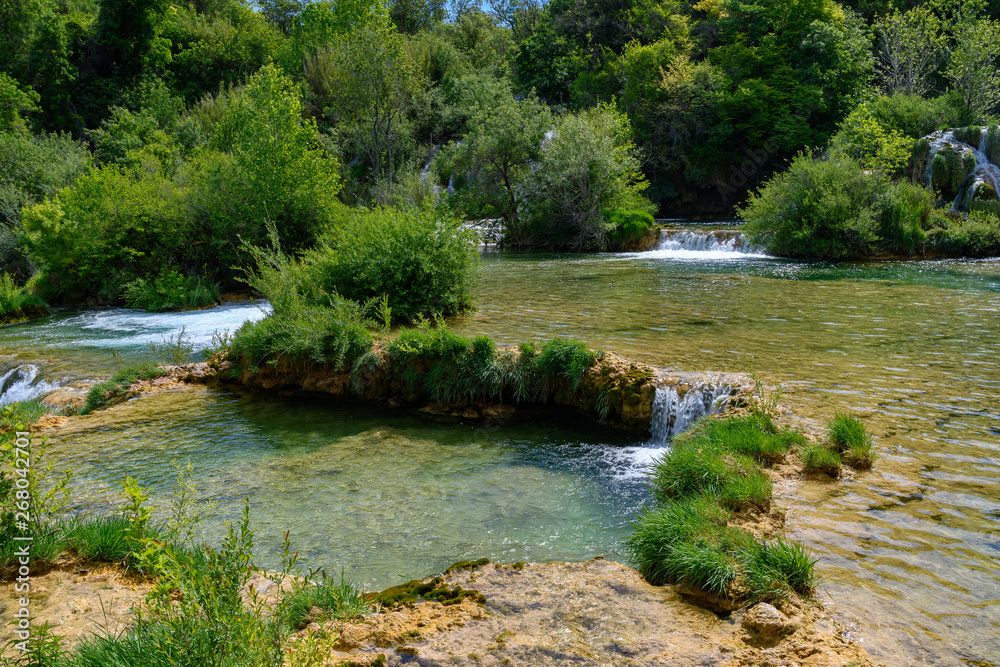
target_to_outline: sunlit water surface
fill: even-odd
[[[744,247],[741,252],[668,248],[648,253],[576,256],[486,254],[479,287],[480,311],[453,324],[463,334],[491,334],[502,342],[569,336],[649,363],[686,370],[743,371],[751,364],[770,381],[785,385],[783,405],[820,423],[839,409],[861,413],[871,426],[881,458],[874,471],[837,482],[809,482],[781,488],[793,538],[805,541],[820,558],[826,601],[860,622],[858,637],[875,657],[890,664],[1000,665],[1000,373],[998,369],[1000,274],[999,260],[820,264],[774,260]],[[223,521],[234,520],[248,497],[262,561],[277,562],[282,531],[289,529],[308,566],[344,571],[372,588],[427,574],[459,558],[486,556],[502,561],[586,558],[604,553],[622,559],[628,520],[646,499],[640,465],[652,455],[640,442],[571,419],[492,426],[435,422],[423,416],[298,397],[258,396],[207,391],[153,397],[107,415],[95,415],[52,437],[53,457],[75,468],[78,504],[107,508],[123,473],[135,474],[163,505],[174,484],[172,460],[191,461],[204,496],[217,502],[202,530],[216,536]],[[232,329],[262,311],[249,304],[192,313],[149,315],[125,311],[56,314],[45,321],[0,329],[0,352],[43,363],[48,379],[85,377],[114,369],[111,349],[130,357],[184,325],[203,349],[216,329]]]

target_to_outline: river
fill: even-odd
[[[692,225],[664,237],[658,251],[604,255],[484,254],[479,291],[480,310],[451,324],[461,334],[490,334],[503,344],[568,336],[640,361],[687,371],[745,371],[751,366],[784,391],[782,405],[820,425],[838,409],[862,415],[873,430],[880,459],[873,471],[830,482],[810,481],[779,487],[792,538],[803,541],[818,555],[824,601],[858,622],[857,637],[875,658],[890,664],[1000,665],[1000,320],[1000,259],[846,263],[805,263],[774,259],[741,244],[730,229]],[[645,443],[567,418],[543,424],[521,421],[501,427],[435,421],[425,416],[292,396],[267,396],[205,390],[153,397],[110,415],[94,415],[50,436],[53,461],[76,468],[77,507],[108,508],[123,473],[136,475],[163,505],[174,481],[172,461],[191,461],[202,498],[218,502],[203,526],[204,535],[217,535],[222,521],[234,519],[249,497],[262,560],[276,559],[282,530],[289,529],[308,566],[339,570],[372,587],[423,576],[459,558],[486,556],[503,561],[624,557],[621,546],[630,518],[647,498],[641,470],[653,452]],[[263,314],[256,306],[245,304],[189,313],[153,315],[125,311],[57,312],[44,320],[0,329],[0,351],[8,369],[31,362],[41,381],[62,383],[114,370],[113,349],[128,357],[184,326],[200,349],[214,332]]]

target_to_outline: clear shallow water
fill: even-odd
[[[792,534],[817,552],[831,605],[862,621],[859,636],[877,659],[898,665],[1000,664],[1000,325],[1000,260],[808,265],[739,253],[680,257],[654,252],[605,256],[485,255],[480,288],[480,311],[453,324],[463,334],[491,334],[506,343],[565,336],[655,364],[686,370],[743,371],[749,362],[769,380],[785,385],[784,405],[821,423],[837,409],[859,412],[871,424],[882,459],[874,471],[837,483],[804,483],[782,488]],[[379,411],[285,399],[185,394],[151,398],[109,419],[96,415],[86,431],[52,438],[61,459],[79,466],[87,502],[102,503],[127,467],[162,497],[172,485],[171,457],[190,458],[221,501],[205,532],[237,516],[244,496],[250,495],[263,556],[274,558],[279,531],[289,528],[314,565],[339,568],[374,586],[428,573],[461,557],[486,555],[505,560],[587,557],[619,550],[627,519],[644,498],[639,464],[654,453],[613,433],[565,424],[523,425],[489,432]],[[119,331],[93,314],[59,314],[42,323],[0,328],[0,353],[50,360],[46,371],[84,374],[114,370],[108,351],[121,346],[138,355],[147,336],[158,342],[178,317],[210,334],[219,320],[260,313],[246,304],[218,310],[150,317],[114,310],[118,318],[140,318]]]
[[[862,635],[874,656],[892,664],[1000,664],[1000,306],[1000,260],[846,264],[800,263],[748,256],[677,260],[653,253],[610,256],[487,255],[481,284],[482,308],[458,327],[460,331],[492,334],[505,343],[565,335],[654,364],[689,370],[741,371],[751,364],[770,381],[785,385],[784,405],[821,423],[839,409],[862,414],[875,432],[881,459],[874,471],[840,483],[811,483],[783,488],[793,537],[805,541],[821,558],[819,568],[836,605],[862,621]]]
[[[236,394],[203,389],[192,392],[154,395],[131,406],[82,418],[50,435],[51,456],[73,469],[76,508],[101,511],[116,506],[121,478],[131,473],[164,508],[177,480],[173,461],[191,463],[200,498],[218,503],[201,529],[204,538],[217,542],[225,521],[237,521],[245,498],[249,501],[259,559],[271,567],[281,563],[281,533],[287,529],[304,568],[343,569],[348,576],[371,590],[438,572],[456,560],[487,557],[499,562],[581,560],[603,554],[622,559],[620,541],[627,535],[627,522],[647,498],[645,484],[636,463],[647,459],[650,452],[633,448],[621,434],[574,425],[573,420],[516,421],[501,428],[452,422],[440,423],[402,411],[397,412],[315,398]]]

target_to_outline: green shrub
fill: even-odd
[[[882,126],[893,129],[912,139],[917,140],[944,127],[954,127],[961,122],[961,112],[947,95],[934,98],[927,98],[899,93],[891,96],[881,96],[868,103],[869,110]]]
[[[153,279],[138,278],[124,286],[124,299],[127,306],[153,312],[210,306],[218,302],[220,295],[218,285],[198,276],[183,276],[174,269],[164,269]]]
[[[471,310],[473,302],[471,291],[475,277],[477,257],[473,234],[439,208],[424,207],[414,210],[377,209],[369,211],[343,209],[330,226],[321,234],[316,248],[303,254],[301,269],[303,282],[319,290],[361,303],[385,295],[394,321],[414,321],[418,316],[447,315]]]
[[[819,444],[810,444],[804,449],[803,456],[804,468],[808,471],[820,471],[835,477],[839,475],[843,462],[839,452],[826,446]]]
[[[816,158],[809,154],[799,153],[787,171],[777,174],[749,199],[739,213],[747,222],[743,229],[752,243],[765,247],[772,253],[782,256],[809,258],[844,258],[870,252],[876,239],[876,213],[871,206],[884,182],[884,176],[866,174],[857,161],[845,155],[836,154],[823,158]]]
[[[127,366],[110,379],[94,386],[88,393],[84,406],[79,413],[84,415],[97,410],[102,410],[124,401],[127,397],[127,393],[130,386],[138,380],[146,381],[167,375],[166,371],[151,363],[140,363]]]
[[[607,248],[612,249],[625,249],[628,245],[644,238],[648,231],[656,226],[654,218],[647,211],[615,210],[606,216],[608,229],[607,236]]]
[[[986,141],[986,145],[984,149],[988,159],[994,164],[1000,163],[1000,126],[995,125],[991,125],[988,130]]]
[[[10,274],[0,274],[0,324],[36,316],[44,315],[47,311],[45,302],[33,294],[25,287],[18,286]]]
[[[375,301],[360,305],[334,294],[328,294],[303,281],[296,265],[276,248],[269,249],[247,248],[256,263],[256,269],[247,270],[245,281],[272,304],[272,312],[259,321],[243,323],[228,342],[230,355],[248,367],[256,367],[267,361],[274,362],[283,357],[296,360],[327,364],[339,369],[352,367],[355,361],[371,349],[373,339],[369,329],[379,325],[366,316],[380,305]]]
[[[573,391],[577,389],[585,373],[597,360],[597,354],[588,348],[584,342],[556,339],[547,342],[542,345],[540,354],[537,358],[536,363],[543,377],[551,381],[559,377],[567,379]]]
[[[578,250],[607,248],[608,223],[602,215],[603,211],[649,209],[649,202],[642,196],[648,184],[642,172],[639,152],[633,141],[631,124],[627,116],[608,104],[601,103],[592,108],[560,116],[545,143],[539,159],[531,168],[523,171],[523,187],[518,194],[524,203],[525,213],[520,227],[510,230],[506,240],[513,244]]]
[[[928,243],[940,245],[929,232],[939,221],[941,213],[935,212],[935,197],[924,188],[905,181],[890,182],[880,173],[866,171],[853,159],[837,151],[832,152],[821,159],[802,153],[794,159],[789,170],[774,177],[750,198],[740,213],[747,221],[744,230],[753,243],[767,247],[770,253],[790,257],[839,259],[868,256],[884,251],[907,256],[921,249]],[[960,185],[968,172],[964,171],[966,158],[953,151],[942,151],[932,161],[932,170],[949,183],[955,177]]]

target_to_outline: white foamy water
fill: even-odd
[[[183,328],[185,341],[192,346],[195,352],[200,352],[211,346],[214,334],[228,331],[232,333],[245,322],[260,320],[270,311],[270,306],[264,302],[246,302],[207,309],[180,312],[154,313],[128,309],[112,309],[95,312],[86,312],[67,318],[54,321],[36,328],[35,332],[49,345],[93,347],[115,349],[144,346],[178,336]]]
[[[39,368],[30,364],[23,364],[10,369],[0,376],[0,406],[33,399],[43,395],[57,388],[58,383],[39,380]]]
[[[699,384],[691,388],[681,399],[675,387],[657,388],[654,400],[650,444],[666,444],[670,438],[684,431],[698,419],[706,415],[718,413],[732,390],[729,385]]]
[[[613,451],[611,464],[618,479],[633,479],[644,478],[656,460],[669,449],[669,440],[687,429],[703,416],[718,413],[723,409],[732,390],[729,385],[699,384],[691,388],[681,399],[674,387],[657,388],[654,400],[650,441],[643,446],[618,448]]]
[[[638,253],[629,253],[630,257],[638,256],[647,259],[684,260],[729,260],[747,258],[764,258],[769,257],[763,250],[748,243],[742,234],[737,231],[713,230],[700,231],[696,230],[678,230],[666,229],[662,231],[657,249]]]

